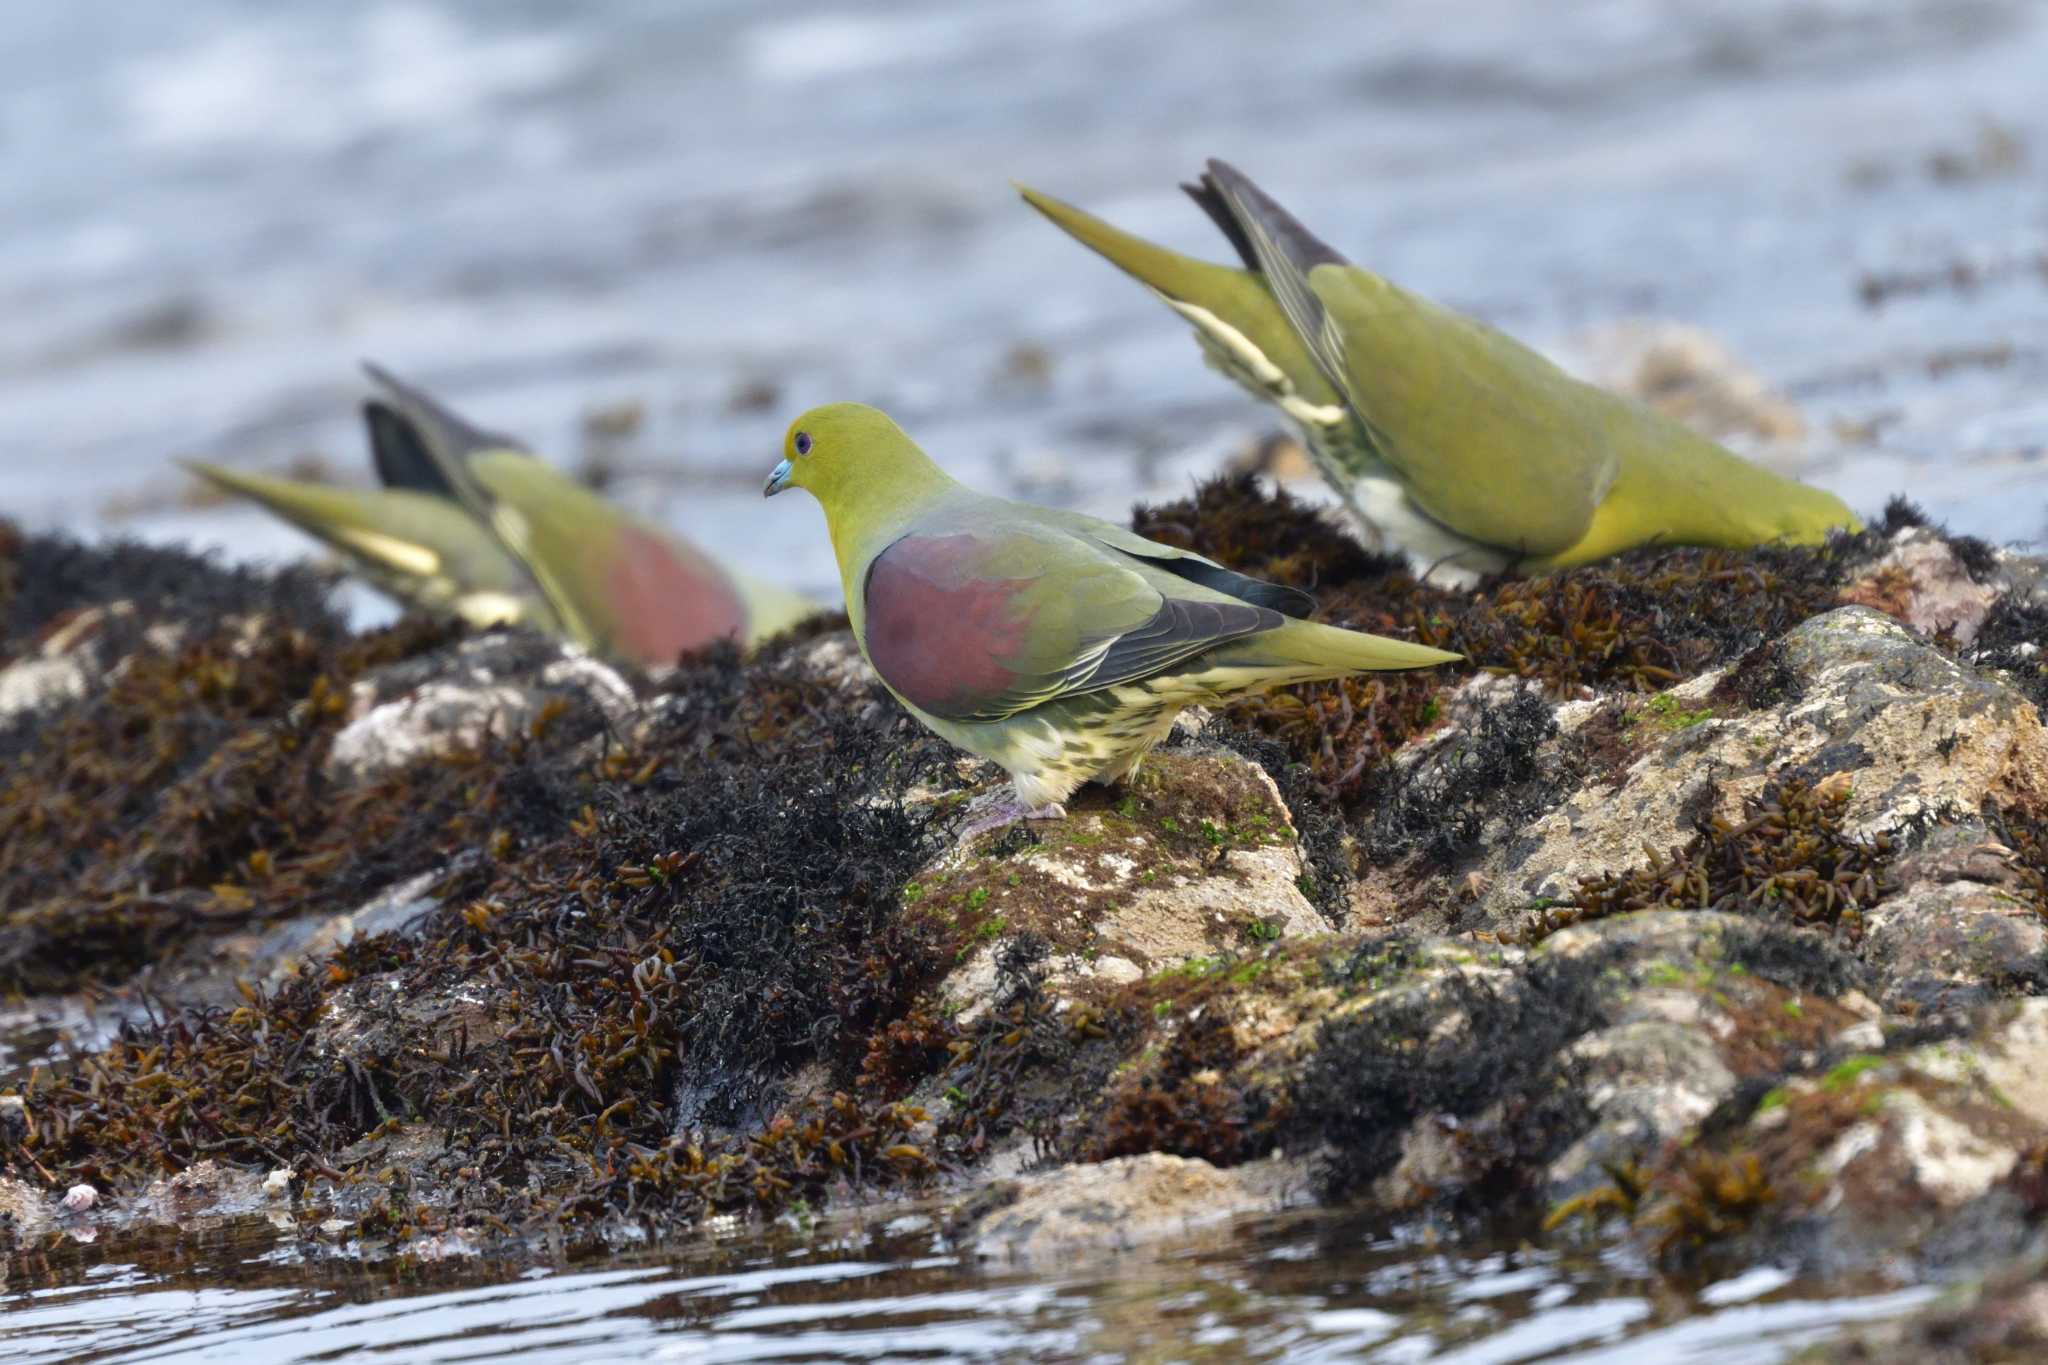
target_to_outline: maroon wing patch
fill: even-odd
[[[630,526],[620,527],[603,580],[617,648],[636,659],[655,665],[672,663],[680,653],[741,632],[747,619],[744,605],[730,579],[711,562],[685,553],[658,535]]]
[[[977,578],[974,565],[985,560],[986,547],[970,532],[947,535],[907,536],[891,545],[871,564],[865,583],[865,625],[869,658],[886,683],[914,706],[939,717],[965,719],[1010,691],[1019,674],[1004,662],[1018,656],[1033,614],[1012,601],[1033,580]]]

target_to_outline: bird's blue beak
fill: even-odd
[[[771,497],[787,488],[793,475],[793,467],[790,459],[784,458],[774,467],[764,486],[764,497]]]

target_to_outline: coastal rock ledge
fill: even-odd
[[[172,551],[0,534],[0,1242],[251,1215],[369,1257],[600,1244],[832,1202],[934,1197],[957,1243],[1003,1262],[1137,1254],[1206,1237],[1237,1213],[1341,1202],[1460,1235],[1615,1245],[1675,1278],[1776,1266],[1808,1276],[1952,1286],[1925,1314],[1815,1349],[1843,1361],[2040,1349],[2048,1195],[2048,744],[2039,563],[1934,529],[1898,505],[1874,529],[1815,550],[1649,551],[1612,564],[1452,593],[1356,550],[1302,506],[1237,478],[1137,521],[1260,575],[1315,587],[1328,618],[1464,652],[1460,667],[1307,688],[1185,720],[1128,787],[1082,792],[1065,820],[959,836],[1001,777],[916,730],[865,671],[839,620],[824,617],[748,655],[715,648],[648,675],[538,637],[419,620],[353,633],[315,573],[232,570]]]

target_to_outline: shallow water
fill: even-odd
[[[916,0],[832,4],[237,0],[16,6],[0,33],[0,511],[32,523],[206,540],[247,556],[301,553],[297,536],[253,513],[187,506],[176,454],[272,468],[309,453],[361,478],[355,361],[370,355],[568,464],[603,456],[626,496],[727,556],[828,594],[833,571],[814,510],[757,495],[790,413],[834,397],[881,402],[964,477],[1020,495],[1116,515],[1135,498],[1169,496],[1274,423],[1202,365],[1177,319],[1021,206],[1005,182],[1029,181],[1178,248],[1218,258],[1224,245],[1174,186],[1210,155],[1230,156],[1353,258],[1570,359],[1581,329],[1639,315],[1700,324],[1800,404],[1812,433],[1782,464],[1870,509],[1903,490],[1961,529],[2003,539],[2048,535],[2048,9],[2024,0],[1611,0],[1567,7],[1484,0],[1326,6],[1302,0],[1045,0],[1027,7]],[[1330,1218],[1246,1223],[1225,1244],[1104,1270],[1037,1273],[970,1266],[917,1227],[795,1248],[748,1241],[588,1265],[430,1264],[412,1277],[237,1224],[176,1248],[119,1234],[6,1257],[0,1312],[8,1360],[532,1359],[1107,1356],[1222,1357],[1520,1360],[1657,1347],[1662,1359],[1767,1360],[1830,1323],[1902,1310],[1910,1296],[1752,1279],[1685,1295],[1611,1259],[1466,1247],[1455,1252]],[[598,451],[582,415],[628,401],[644,409],[637,435]]]
[[[175,1253],[154,1238],[59,1247],[41,1259],[17,1256],[0,1288],[9,1361],[298,1362],[347,1360],[592,1362],[625,1359],[712,1361],[1043,1359],[1082,1360],[1337,1360],[1504,1362],[1564,1359],[1770,1361],[1844,1323],[1901,1314],[1930,1296],[1922,1290],[1816,1294],[1778,1271],[1759,1270],[1685,1293],[1660,1284],[1610,1255],[1466,1246],[1448,1251],[1418,1230],[1394,1231],[1324,1214],[1245,1218],[1201,1249],[1038,1273],[977,1263],[945,1245],[920,1213],[884,1213],[838,1231],[747,1236],[557,1268],[438,1261],[406,1269],[360,1264],[250,1219],[221,1225]]]
[[[1356,260],[1570,358],[1581,328],[1642,315],[1703,325],[1802,405],[1813,434],[1781,463],[1871,509],[1904,490],[1963,529],[2003,539],[2048,532],[2048,112],[2048,10],[2024,0],[1614,0],[1568,7],[1462,0],[1451,23],[1437,3],[1236,5],[1226,0],[1051,1],[1026,7],[916,0],[855,4],[538,5],[441,0],[153,6],[81,0],[24,9],[0,36],[0,132],[11,161],[0,246],[0,507],[36,522],[201,537],[243,553],[295,553],[304,542],[253,514],[188,511],[172,454],[273,467],[310,452],[362,478],[356,359],[371,355],[568,463],[589,455],[578,418],[596,406],[640,402],[642,431],[609,455],[629,496],[725,554],[828,593],[834,577],[814,510],[756,494],[788,416],[816,401],[850,396],[884,403],[962,475],[1012,492],[1115,515],[1137,497],[1173,494],[1272,421],[1201,364],[1179,320],[1023,207],[1005,182],[1033,182],[1179,248],[1216,257],[1225,245],[1175,187],[1209,155],[1229,155]]]

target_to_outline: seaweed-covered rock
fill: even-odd
[[[994,1002],[1000,956],[1023,934],[1043,945],[1045,985],[1092,977],[1120,984],[1230,949],[1325,933],[1331,928],[1304,895],[1305,866],[1292,819],[1269,773],[1227,749],[1182,748],[1152,756],[1135,780],[1117,793],[1089,790],[1070,803],[1069,818],[948,849],[907,887],[910,914],[961,940],[961,964],[938,989],[968,1023]]]
[[[1945,636],[1961,647],[1973,643],[1994,604],[2008,594],[2011,585],[1995,580],[1995,555],[1979,542],[1955,542],[1927,527],[1910,527],[1893,537],[1886,552],[1865,568],[1857,581],[1844,591],[1844,600],[1885,611],[1927,636]]]
[[[53,1222],[60,1205],[55,1197],[20,1179],[0,1175],[0,1233],[8,1233],[16,1241],[32,1240],[46,1232]]]
[[[1746,1124],[1730,1132],[1719,1144],[1753,1159],[1782,1206],[1757,1223],[1754,1234],[1778,1256],[1790,1251],[1808,1264],[1834,1273],[1915,1259],[1929,1266],[1991,1263],[2023,1250],[2035,1237],[2039,1219],[2031,1167],[2048,1141],[2048,1001],[2028,1001],[2009,1017],[1988,1019],[1975,1030],[1948,1040],[1845,1055],[1824,1071],[1792,1079],[1764,1094]],[[1675,1204],[1667,1216],[1678,1220],[1691,1212]]]
[[[1681,844],[1703,820],[1746,821],[1752,800],[1791,781],[1841,795],[1841,827],[1853,837],[1896,836],[1911,826],[1939,820],[1973,820],[1985,800],[2033,802],[2048,794],[2048,734],[2025,698],[1973,672],[1880,613],[1853,606],[1813,618],[1727,673],[1714,673],[1643,700],[1621,699],[1561,716],[1562,745],[1580,744],[1588,779],[1556,805],[1492,849],[1476,869],[1488,885],[1480,911],[1495,922],[1513,923],[1534,905],[1572,898],[1580,881]],[[1746,673],[1770,672],[1776,701],[1751,709],[1740,702]]]
[[[87,690],[90,665],[71,648],[73,638],[61,634],[45,642],[36,653],[0,666],[0,722],[54,707],[83,696]]]
[[[355,783],[398,770],[418,761],[519,737],[540,721],[581,737],[626,724],[638,711],[634,687],[611,666],[579,650],[533,635],[503,633],[462,641],[450,647],[451,657],[421,656],[380,669],[352,683],[344,722],[332,739],[327,758],[328,774]]]
[[[258,1207],[349,1246],[422,1257],[679,1231],[710,1218],[949,1183],[963,1201],[959,1235],[990,1254],[1040,1256],[1181,1237],[1221,1213],[1309,1197],[1559,1240],[1623,1239],[1664,1272],[1766,1257],[1823,1272],[1963,1272],[2028,1246],[2042,1220],[2048,1101],[2048,764],[2026,634],[2040,618],[2030,563],[1939,534],[1899,507],[1872,531],[1813,549],[1668,550],[1456,594],[1365,554],[1302,507],[1239,479],[1142,515],[1147,530],[1320,593],[1328,618],[1463,649],[1465,666],[1287,690],[1190,721],[1127,788],[1080,792],[1066,817],[961,841],[960,824],[1000,777],[924,734],[877,685],[843,631],[823,622],[753,652],[710,648],[658,678],[612,668],[552,641],[417,622],[352,636],[303,583],[17,537],[0,549],[55,576],[7,605],[0,654],[28,708],[0,725],[0,988],[17,997],[0,1040],[0,1182],[18,1234],[69,1217],[175,1226]],[[170,574],[170,600],[137,581],[144,567]],[[95,1190],[95,1209],[63,1211],[75,1185]]]
[[[1598,1026],[1573,1042],[1567,1054],[1582,1088],[1591,1123],[1546,1169],[1547,1193],[1553,1199],[1569,1199],[1600,1183],[1607,1168],[1684,1138],[1748,1081],[1816,1063],[1844,1032],[1878,1011],[1847,984],[1855,979],[1855,968],[1823,944],[1733,914],[1705,912],[1687,915],[1639,914],[1567,928],[1546,941],[1537,958],[1600,966],[1605,1000]],[[1769,972],[1749,970],[1748,962],[1769,956]]]
[[[1863,954],[1876,970],[1880,999],[1890,1009],[1916,1014],[1934,1014],[1978,1006],[2019,993],[2033,993],[2048,988],[2048,920],[2004,884],[1959,880],[1918,884],[1882,903],[1868,914]]]

